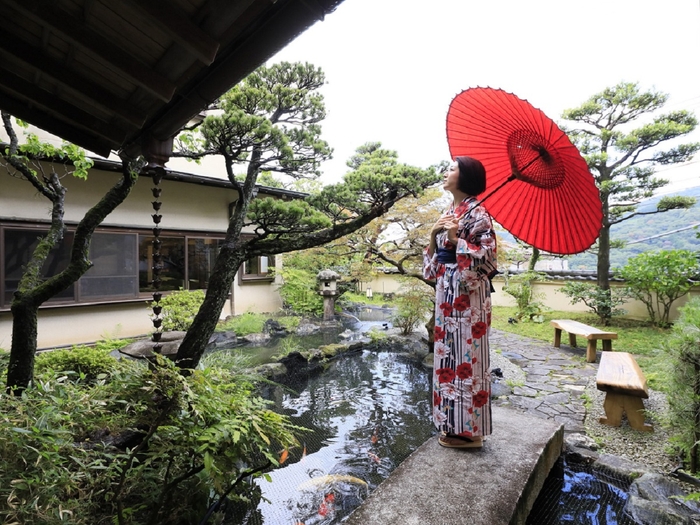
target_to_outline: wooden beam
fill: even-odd
[[[128,53],[119,48],[85,25],[82,20],[78,20],[59,8],[55,6],[53,2],[44,2],[40,0],[22,0],[22,2],[13,3],[13,7],[23,14],[45,27],[49,27],[51,31],[77,46],[83,51],[97,57],[108,64],[136,84],[142,87],[165,102],[171,101],[177,87],[170,80],[157,73],[136,59]]]
[[[9,94],[0,91],[0,109],[7,111],[15,117],[26,121],[42,129],[49,131],[63,139],[80,146],[89,151],[105,157],[109,156],[112,149],[117,149],[118,145],[102,139],[64,121],[59,120],[49,115],[44,110],[30,106],[25,102],[17,99]]]
[[[174,2],[163,0],[123,0],[124,3],[129,5],[138,12],[145,13],[164,31],[181,46],[192,54],[205,65],[209,65],[214,61],[219,48],[219,43],[207,34],[180,10]]]
[[[75,105],[39,88],[34,84],[19,77],[11,71],[0,66],[0,76],[2,76],[2,85],[0,89],[9,91],[11,95],[19,100],[28,100],[27,105],[39,106],[50,115],[60,115],[62,120],[83,128],[89,132],[106,139],[110,142],[120,144],[125,140],[127,133],[113,124],[105,122],[90,114]]]
[[[23,64],[23,66],[52,79],[57,84],[76,93],[80,98],[84,98],[107,113],[112,113],[124,120],[135,130],[140,128],[145,121],[145,115],[129,104],[115,95],[109,92],[77,71],[67,69],[64,65],[48,56],[41,50],[20,42],[6,32],[0,32],[0,49]]]

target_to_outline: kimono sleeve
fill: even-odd
[[[497,252],[495,232],[492,225],[492,221],[489,215],[483,207],[479,206],[473,210],[471,214],[465,218],[465,224],[460,230],[456,253],[460,268],[467,268],[489,277],[494,275],[497,271]]]
[[[437,253],[433,253],[433,256],[429,255],[429,251],[426,246],[423,253],[423,277],[426,279],[436,279],[437,269],[438,265],[437,258]]]

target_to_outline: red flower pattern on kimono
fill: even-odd
[[[469,297],[466,295],[461,295],[455,299],[453,305],[455,310],[459,311],[463,311],[467,309],[469,306]]]
[[[434,329],[434,340],[437,341],[441,341],[443,340],[445,336],[445,332],[443,328],[439,326],[435,326]]]
[[[456,374],[458,378],[463,380],[472,377],[472,365],[469,363],[462,363],[456,367]]]
[[[483,406],[488,402],[489,398],[489,393],[485,390],[481,390],[473,396],[472,402],[474,407],[479,408]]]
[[[453,306],[450,302],[445,302],[439,305],[439,306],[442,310],[444,316],[451,316],[453,310]]]
[[[437,375],[440,383],[449,383],[455,379],[455,371],[450,368],[442,368],[435,371]]]
[[[439,405],[441,402],[441,397],[435,390],[433,393],[433,404],[435,405]]]
[[[468,210],[469,206],[469,205],[465,200],[458,205],[454,211],[455,216],[461,217]]]
[[[458,265],[458,269],[461,271],[465,270],[471,267],[471,263],[470,259],[466,256],[461,254],[456,256],[457,263]]]
[[[472,337],[478,339],[482,337],[486,334],[488,328],[485,322],[479,322],[472,324]]]

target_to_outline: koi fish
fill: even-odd
[[[371,452],[368,452],[368,455],[374,462],[379,463],[381,462],[381,458],[376,454]]]
[[[331,510],[335,500],[335,496],[333,493],[329,493],[324,497],[324,501],[320,504],[319,508],[318,513],[321,517],[326,517]]]
[[[315,489],[338,483],[347,483],[359,485],[364,487],[368,487],[368,483],[359,478],[348,475],[343,475],[327,474],[329,475],[318,476],[310,479],[304,482],[297,487],[298,490],[306,490]]]
[[[289,455],[288,449],[283,449],[280,454],[279,461],[280,465],[284,463],[288,459],[288,455]]]

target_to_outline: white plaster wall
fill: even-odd
[[[42,349],[80,344],[89,344],[105,339],[137,338],[154,332],[147,300],[142,302],[86,306],[76,306],[56,308],[42,308],[39,312],[37,346]],[[11,312],[0,312],[0,348],[9,350],[11,345],[12,323]],[[228,300],[221,314],[222,319],[232,314]]]
[[[367,288],[371,288],[372,292],[381,294],[384,293],[397,293],[401,288],[402,284],[399,279],[395,274],[382,274],[377,275],[371,282],[361,282],[359,292],[366,292]]]
[[[534,294],[543,294],[544,298],[539,300],[552,310],[575,312],[590,312],[589,308],[582,303],[572,305],[569,298],[559,290],[566,283],[562,281],[536,282],[533,287]],[[496,278],[493,282],[496,293],[492,295],[492,305],[497,306],[515,306],[515,298],[502,291],[504,283],[503,278]],[[625,303],[620,307],[626,311],[625,316],[635,319],[648,320],[647,308],[641,301],[633,300]],[[689,299],[700,294],[700,287],[696,286],[692,288],[690,292],[673,303],[670,316],[672,321],[678,318],[679,314],[678,308],[686,304]],[[620,284],[612,283],[611,286],[621,286]]]

